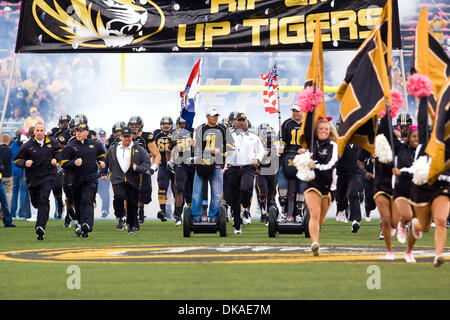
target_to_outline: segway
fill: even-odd
[[[269,208],[268,231],[268,235],[272,238],[277,236],[277,233],[282,234],[300,234],[304,233],[306,238],[310,238],[309,230],[309,226],[310,214],[304,200],[301,207],[297,209],[297,215],[300,215],[300,221],[295,221],[294,213],[295,205],[295,178],[289,180],[288,193],[288,208],[286,220],[282,222],[278,222],[279,211],[278,207],[273,205]]]
[[[203,179],[203,187],[202,208],[201,206],[202,213],[200,222],[194,222],[192,219],[191,208],[187,206],[184,207],[183,214],[183,233],[184,237],[190,237],[191,233],[206,233],[213,234],[219,232],[221,237],[226,237],[227,211],[225,206],[220,206],[218,214],[218,220],[213,222],[209,221],[207,213],[208,205],[208,179]]]

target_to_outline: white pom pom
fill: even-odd
[[[421,156],[415,161],[411,167],[411,169],[413,173],[413,178],[412,180],[414,184],[418,185],[422,185],[428,182],[429,166],[429,161],[427,156]]]
[[[378,159],[380,162],[385,164],[391,162],[392,162],[393,158],[392,151],[391,147],[386,138],[383,134],[380,134],[376,136],[375,143],[375,154]]]
[[[311,161],[311,153],[307,150],[305,153],[297,155],[296,156],[293,160],[293,162],[297,169],[297,178],[298,178],[303,181],[310,181],[314,179],[315,177],[315,173],[314,169],[309,168],[309,164]]]

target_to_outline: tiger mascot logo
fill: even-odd
[[[45,33],[42,38],[43,42],[46,36],[71,45],[75,49],[80,47],[99,48],[116,48],[135,44],[161,31],[164,27],[165,17],[161,9],[153,2],[149,0],[33,0],[32,10],[35,21]]]

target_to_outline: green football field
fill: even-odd
[[[400,245],[394,238],[395,262],[387,262],[382,259],[385,250],[383,241],[378,239],[378,219],[368,223],[362,220],[360,232],[353,234],[350,230],[351,226],[329,219],[325,223],[320,234],[321,254],[314,260],[309,248],[310,240],[301,235],[280,235],[276,238],[268,238],[266,227],[255,219],[251,225],[243,226],[243,235],[233,235],[232,225],[228,222],[228,237],[220,238],[218,234],[194,234],[189,238],[183,238],[182,227],[175,227],[173,222],[147,221],[141,225],[141,231],[131,235],[124,231],[115,231],[116,222],[111,220],[95,220],[94,230],[87,239],[75,237],[73,228],[65,229],[62,221],[49,220],[44,241],[37,241],[34,232],[34,223],[15,220],[16,228],[0,228],[0,299],[168,299],[172,300],[213,299],[249,299],[253,300],[284,299],[450,299],[450,263],[446,263],[439,268],[432,266],[434,229],[417,243],[416,264],[405,264],[403,257],[406,245]],[[448,262],[450,252],[447,241],[446,253]]]

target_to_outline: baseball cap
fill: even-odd
[[[36,112],[39,110],[35,107],[31,107],[29,110],[30,113],[35,112]]]
[[[105,137],[106,135],[106,131],[102,129],[99,131],[99,136],[101,137]]]
[[[300,108],[297,103],[294,103],[292,107],[291,106],[291,110],[301,111]]]
[[[121,135],[125,137],[130,137],[132,133],[131,129],[128,127],[124,127],[122,130]]]
[[[236,116],[236,120],[243,119],[247,120],[247,117],[245,113],[239,112]]]
[[[207,115],[213,116],[218,115],[220,114],[218,109],[214,107],[212,107],[208,109]]]

